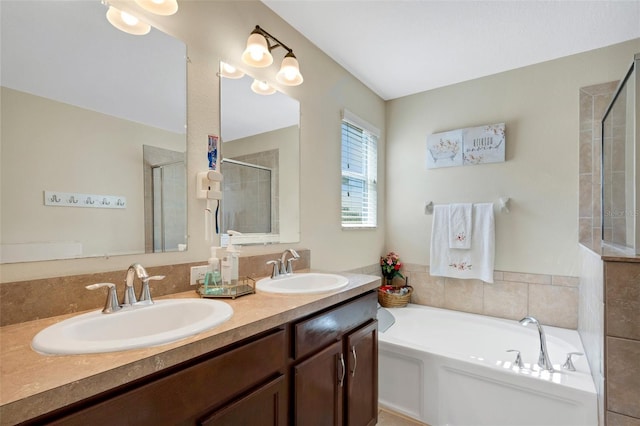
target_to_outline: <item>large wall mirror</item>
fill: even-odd
[[[22,1],[1,1],[1,81],[2,85],[1,172],[1,258],[3,263],[186,250],[186,47],[184,43],[154,29],[143,37],[124,33],[111,26],[104,17],[108,8],[98,1]]]
[[[300,188],[299,127],[300,113],[299,102],[278,91],[268,95],[255,93],[251,88],[254,79],[246,74],[238,78],[228,78],[220,73],[222,158],[220,169],[224,177],[221,216],[224,246],[227,230],[234,230],[242,233],[242,237],[234,237],[234,241],[245,244],[284,243],[300,242]]]

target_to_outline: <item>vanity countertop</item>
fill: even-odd
[[[310,295],[273,295],[265,293],[258,293],[234,299],[221,299],[233,306],[234,314],[230,320],[212,329],[175,342],[155,347],[117,352],[81,355],[49,356],[39,354],[31,349],[30,342],[39,331],[50,325],[78,314],[65,315],[6,326],[0,328],[0,421],[1,425],[18,423],[92,396],[220,348],[375,289],[379,284],[379,278],[367,275],[345,274],[350,281],[347,287],[338,292]],[[198,297],[194,290],[167,296],[171,298],[183,298]]]

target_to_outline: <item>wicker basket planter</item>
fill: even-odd
[[[412,287],[407,285],[402,287],[395,287],[392,293],[382,289],[378,289],[378,300],[381,306],[389,308],[394,308],[405,307],[409,303],[411,295],[413,290]],[[408,292],[403,292],[402,289],[408,289]]]

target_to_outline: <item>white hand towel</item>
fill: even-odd
[[[473,206],[470,202],[465,204],[451,204],[448,206],[449,210],[449,248],[466,249],[471,249],[472,233],[472,215]]]
[[[434,209],[430,253],[430,275],[435,276],[440,276],[465,279],[478,279],[493,284],[493,278],[495,247],[495,229],[493,209],[493,203],[473,204],[472,235],[471,249],[461,249],[449,248],[449,210],[447,205],[435,205]]]

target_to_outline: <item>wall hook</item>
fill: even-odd
[[[433,202],[431,201],[425,203],[424,210],[425,214],[433,214],[434,206]]]
[[[499,200],[500,211],[505,213],[509,213],[510,211],[510,204],[511,200],[510,197],[501,197]]]

